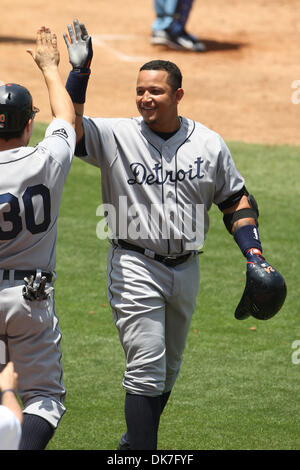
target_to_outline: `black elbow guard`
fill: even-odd
[[[232,228],[235,222],[238,220],[246,218],[253,218],[255,221],[257,228],[258,226],[258,220],[259,214],[258,205],[253,195],[248,194],[247,196],[250,207],[248,208],[241,209],[232,213],[226,214],[224,214],[223,219],[226,228],[231,235],[232,233]]]

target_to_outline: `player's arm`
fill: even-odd
[[[75,123],[76,141],[77,143],[81,141],[82,140],[84,135],[83,120],[84,108],[84,104],[74,103],[73,102],[75,113]]]
[[[251,206],[247,195],[243,194],[239,200],[231,206],[222,210],[224,215],[223,219],[226,227],[229,232],[234,235],[237,230],[242,227],[247,225],[258,226],[258,208],[256,203],[253,203],[254,199],[251,195]]]
[[[72,100],[75,111],[75,127],[77,143],[82,142],[84,135],[83,121],[84,105],[86,97],[86,92],[91,71],[90,67],[93,55],[92,40],[83,24],[79,24],[78,20],[73,20],[73,27],[70,23],[68,26],[68,34],[64,34],[64,37],[68,52],[70,62],[72,66],[72,70],[69,74],[68,79],[66,84],[66,88]]]
[[[258,232],[258,217],[259,215],[258,206],[253,196],[249,194],[244,186],[241,190],[226,201],[219,205],[224,215],[223,218],[224,223],[229,233],[232,234],[235,240],[245,257],[250,258],[254,256],[254,253],[261,256],[262,248]]]
[[[266,319],[270,318],[278,312],[284,302],[286,295],[286,289],[285,280],[277,270],[266,261],[262,254],[262,247],[258,231],[258,220],[259,212],[257,203],[253,196],[248,193],[244,186],[241,191],[237,193],[219,206],[224,215],[223,220],[229,233],[233,235],[234,239],[247,260],[247,269],[246,284],[244,292],[235,313],[237,319],[246,319],[250,314],[259,319]]]
[[[55,34],[52,34],[49,28],[42,27],[37,31],[36,44],[34,50],[30,49],[27,50],[31,55],[43,74],[49,95],[49,99],[53,117],[58,119],[62,119],[66,121],[74,127],[75,125],[75,114],[73,105],[69,95],[66,90],[60,76],[58,67],[60,59],[60,55],[57,46],[57,38]]]

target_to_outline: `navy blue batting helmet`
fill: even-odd
[[[279,312],[285,301],[287,293],[287,289],[285,280],[281,274],[272,266],[267,263],[261,262],[263,263],[247,264],[247,274],[244,292],[235,312],[235,318],[241,320],[250,316],[250,315],[260,320],[266,320],[271,318]]]
[[[38,108],[33,108],[32,97],[29,91],[24,87],[20,85],[12,83],[11,83],[0,86],[0,133],[15,132],[22,131],[30,118],[33,117]]]

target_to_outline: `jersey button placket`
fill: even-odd
[[[169,253],[172,254],[178,250],[175,245],[180,241],[176,239],[174,245],[174,235],[178,233],[178,223],[176,197],[176,176],[175,157],[171,153],[167,144],[163,148],[163,175],[165,182],[163,186],[164,202],[164,210],[166,221],[166,227],[167,235],[169,239]]]

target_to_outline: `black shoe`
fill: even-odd
[[[151,40],[151,44],[156,45],[164,45],[172,49],[181,50],[187,50],[197,52],[205,52],[206,48],[205,44],[200,41],[194,36],[190,34],[185,31],[178,35],[173,35],[167,30],[162,30],[158,31],[154,31]]]
[[[127,439],[127,437],[126,433],[124,434],[123,434],[119,443],[117,450],[124,451],[130,450],[130,445]]]

